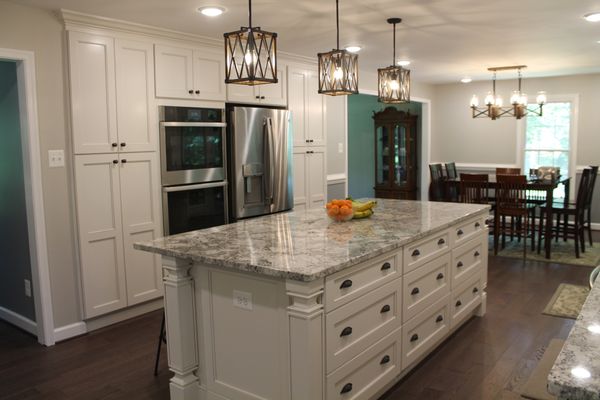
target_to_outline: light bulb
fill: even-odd
[[[486,106],[490,106],[494,104],[494,95],[490,92],[489,91],[484,100],[484,102]]]
[[[400,86],[398,80],[394,79],[390,81],[389,82],[389,86],[392,91],[396,91],[398,90]]]
[[[336,80],[340,80],[342,79],[344,74],[342,68],[340,67],[336,67],[334,72],[333,75],[334,79]]]
[[[253,51],[247,51],[244,57],[245,59],[245,63],[248,65],[255,64],[257,59],[257,56],[255,52]]]
[[[527,94],[523,93],[521,93],[521,98],[520,96],[519,104],[524,105],[522,106],[527,106],[528,102],[528,98]]]
[[[512,105],[516,105],[519,103],[520,99],[521,96],[519,91],[515,90],[512,94],[510,98],[510,102]]]
[[[547,100],[546,93],[547,92],[541,91],[537,94],[536,101],[538,105],[542,105],[546,103]]]
[[[504,106],[503,105],[503,101],[502,97],[498,95],[497,97],[496,95],[495,102],[495,106],[500,107]]]
[[[478,107],[479,105],[479,100],[477,96],[478,95],[473,95],[470,102],[470,106],[473,107]]]

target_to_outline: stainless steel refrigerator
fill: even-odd
[[[289,111],[282,109],[227,105],[229,177],[230,191],[230,214],[232,220],[240,219],[288,210],[293,207],[292,172],[292,137]]]

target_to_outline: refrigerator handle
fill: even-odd
[[[263,125],[265,149],[264,156],[265,154],[265,169],[264,173],[265,185],[265,202],[269,205],[273,203],[273,173],[272,169],[274,165],[273,133],[272,120],[271,118],[267,117],[264,121]]]

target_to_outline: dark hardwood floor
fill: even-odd
[[[486,318],[473,318],[410,374],[383,396],[381,400],[418,399],[519,399],[522,387],[552,338],[566,338],[573,323],[572,320],[542,315],[542,311],[560,282],[587,284],[589,268],[545,263],[527,262],[508,258],[490,257],[489,268],[488,307]],[[57,399],[102,399],[108,400],[169,399],[168,382],[171,375],[168,371],[164,346],[158,378],[153,376],[153,366],[161,312],[153,313],[67,341],[50,348],[41,347],[33,337],[0,321],[0,400]]]

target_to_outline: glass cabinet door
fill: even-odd
[[[403,125],[394,125],[394,180],[397,185],[401,186],[407,184],[408,174],[408,156],[407,152],[408,142],[406,127]]]
[[[376,130],[376,141],[377,147],[376,151],[377,157],[376,163],[377,185],[384,185],[389,184],[390,152],[390,140],[388,127],[380,126]]]

